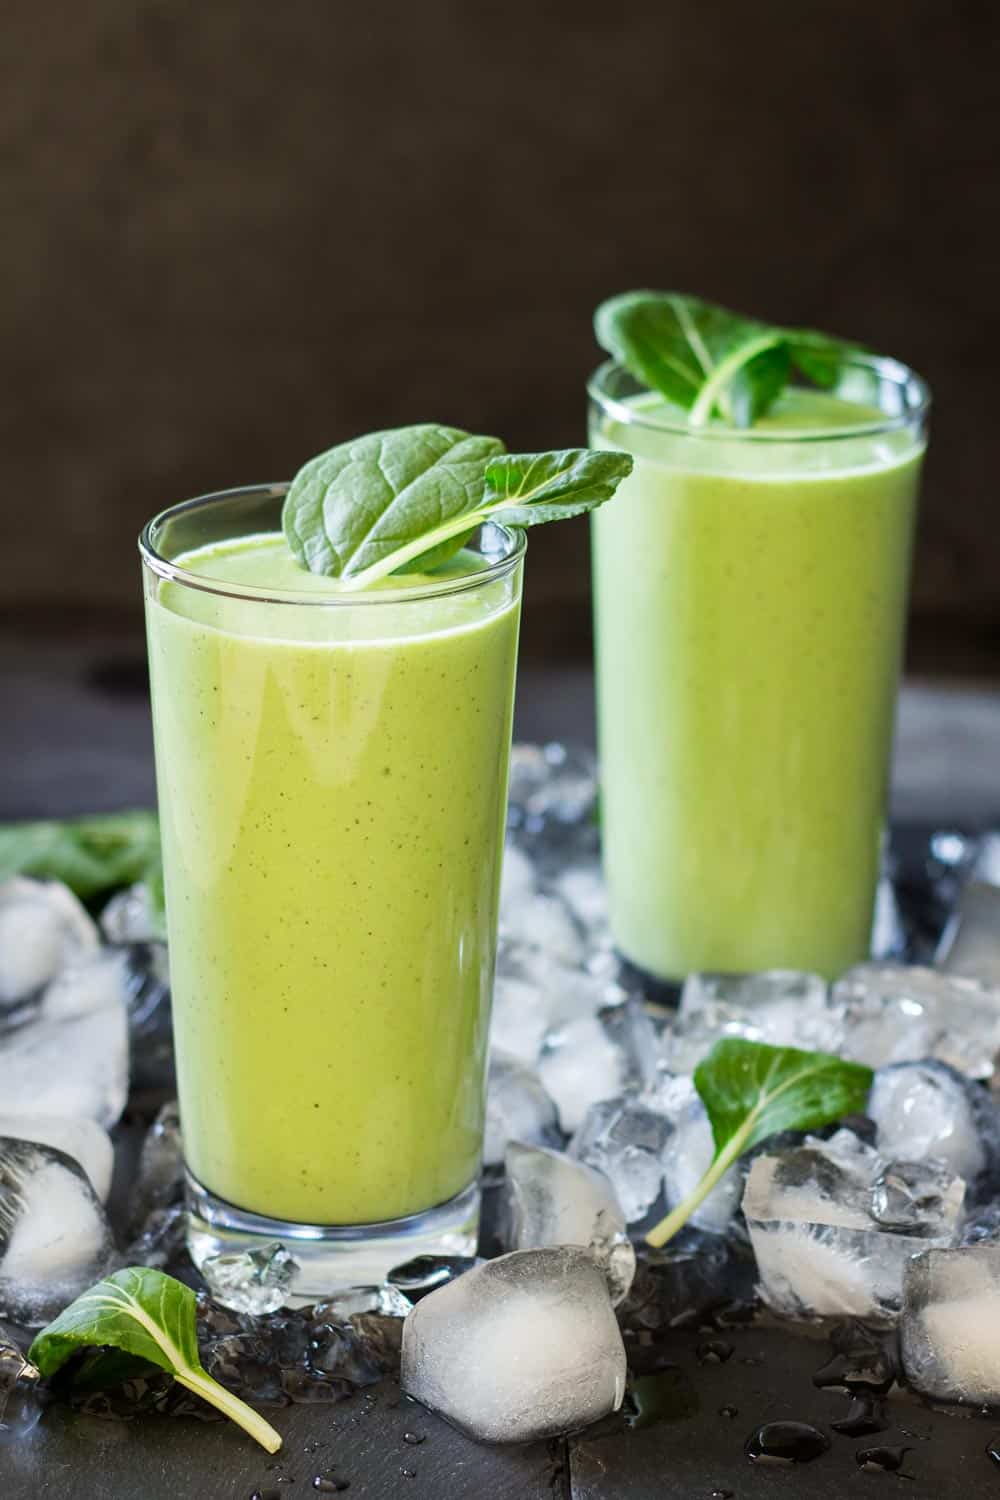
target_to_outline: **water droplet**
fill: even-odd
[[[901,1468],[906,1454],[910,1449],[903,1447],[874,1447],[866,1449],[858,1450],[855,1455],[858,1466],[868,1472],[898,1472]]]
[[[987,1445],[986,1453],[995,1464],[1000,1465],[1000,1439],[995,1439]]]
[[[685,1374],[677,1366],[671,1366],[656,1373],[630,1378],[625,1401],[625,1423],[629,1428],[638,1429],[654,1425],[663,1421],[674,1421],[690,1417],[698,1411],[700,1406],[699,1397]]]
[[[250,1500],[281,1500],[280,1490],[271,1488],[255,1490],[250,1497]]]
[[[699,1344],[696,1349],[696,1357],[701,1364],[723,1364],[731,1358],[734,1352],[733,1344],[721,1339],[710,1339]]]
[[[734,1500],[734,1492],[728,1489],[716,1489],[711,1492],[710,1500]]]
[[[416,1478],[416,1471],[408,1468],[401,1468],[399,1472],[402,1477],[409,1479]]]
[[[842,1386],[850,1391],[867,1392],[880,1395],[888,1392],[896,1377],[895,1364],[882,1349],[837,1353],[812,1376],[813,1384],[820,1389]]]
[[[312,1487],[321,1494],[341,1493],[349,1488],[349,1481],[330,1474],[325,1475],[317,1475],[313,1478]]]
[[[881,1403],[870,1396],[858,1396],[853,1399],[845,1417],[830,1424],[834,1431],[847,1436],[862,1436],[871,1435],[885,1430],[888,1425],[885,1421]]]
[[[719,1407],[719,1415],[728,1419],[734,1419],[738,1414],[738,1407],[729,1404]]]
[[[426,1434],[408,1431],[403,1433],[403,1441],[409,1445],[414,1446],[418,1446],[426,1441]]]
[[[824,1433],[810,1424],[793,1421],[777,1421],[764,1424],[754,1430],[747,1439],[743,1449],[750,1462],[782,1464],[806,1463],[817,1458],[829,1449],[831,1443]]]

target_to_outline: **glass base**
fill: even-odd
[[[620,950],[616,950],[621,966],[620,984],[626,989],[638,991],[644,999],[662,1007],[676,1009],[679,1003],[684,981],[668,979],[655,975],[631,960]]]
[[[188,1249],[198,1269],[212,1256],[258,1250],[276,1241],[281,1243],[298,1265],[284,1304],[294,1308],[329,1299],[350,1290],[381,1285],[391,1270],[421,1255],[470,1258],[476,1254],[481,1196],[478,1182],[474,1182],[455,1197],[424,1212],[402,1218],[370,1224],[337,1226],[303,1224],[273,1219],[238,1208],[210,1192],[187,1171]]]

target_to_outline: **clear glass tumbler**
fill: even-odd
[[[626,958],[659,980],[675,982],[696,970],[747,971],[778,967],[811,970],[832,977],[868,953],[884,825],[897,683],[904,634],[912,537],[930,396],[919,376],[893,360],[859,356],[848,363],[834,391],[794,388],[752,429],[690,425],[612,362],[600,367],[589,384],[592,445],[632,453],[634,472],[592,520],[603,855],[616,942]]]
[[[487,1049],[525,538],[495,526],[483,527],[447,571],[350,594],[304,571],[295,589],[258,586],[250,562],[278,555],[283,484],[210,495],[169,509],[150,523],[141,537],[182,1131],[188,1175],[191,1250],[195,1260],[280,1240],[298,1264],[291,1302],[313,1301],[343,1287],[377,1284],[391,1267],[422,1253],[471,1255],[476,1243]]]

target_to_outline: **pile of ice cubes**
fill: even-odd
[[[16,877],[0,884],[0,1315],[31,1326],[46,1320],[119,1260],[105,1208],[111,1190],[114,1153],[109,1132],[121,1118],[130,1090],[152,1080],[157,1066],[169,1083],[170,1041],[169,992],[165,947],[152,935],[148,906],[137,891],[119,893],[106,908],[99,926],[65,885]]]
[[[927,843],[920,898],[881,881],[871,960],[829,985],[812,973],[692,974],[673,1009],[645,993],[614,953],[600,868],[595,761],[587,753],[552,745],[515,747],[502,894],[485,1146],[486,1183],[499,1204],[500,1255],[489,1261],[406,1266],[356,1301],[292,1314],[282,1308],[295,1265],[279,1243],[208,1267],[200,1333],[212,1371],[254,1399],[331,1399],[391,1363],[401,1328],[403,1382],[410,1393],[483,1440],[525,1440],[577,1428],[621,1405],[626,1361],[620,1328],[663,1331],[705,1306],[757,1296],[786,1319],[848,1317],[899,1326],[906,1375],[919,1390],[942,1399],[1000,1402],[1000,1125],[991,1089],[1000,1043],[1000,834],[976,841],[945,831]],[[99,1275],[122,1263],[143,1263],[196,1275],[184,1261],[180,1130],[173,1096],[168,967],[141,888],[118,894],[96,922],[62,885],[16,878],[0,885],[0,1317],[36,1327]],[[689,1195],[715,1155],[711,1126],[691,1075],[720,1036],[840,1053],[876,1069],[866,1116],[813,1136],[767,1140],[731,1169],[663,1251],[646,1247],[642,1233]],[[118,1183],[117,1238],[106,1216],[118,1122],[127,1100],[149,1123],[131,1183]],[[156,1410],[174,1409],[157,1387],[141,1397]],[[29,1390],[32,1372],[18,1365],[17,1390]]]

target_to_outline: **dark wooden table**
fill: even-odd
[[[890,1402],[891,1430],[872,1439],[833,1436],[830,1451],[805,1468],[753,1467],[743,1455],[744,1440],[757,1424],[785,1416],[824,1427],[847,1411],[845,1395],[813,1388],[811,1376],[826,1356],[813,1338],[771,1328],[733,1329],[734,1356],[721,1366],[698,1363],[695,1330],[670,1336],[672,1410],[650,1425],[627,1426],[621,1416],[565,1442],[512,1449],[480,1447],[407,1400],[391,1380],[335,1406],[296,1406],[268,1414],[286,1439],[282,1453],[273,1461],[229,1424],[157,1417],[118,1424],[51,1407],[29,1439],[0,1445],[0,1500],[249,1500],[256,1491],[283,1497],[314,1495],[313,1477],[330,1471],[349,1483],[348,1496],[421,1500],[654,1500],[712,1500],[713,1496],[831,1500],[905,1485],[904,1493],[944,1500],[977,1500],[1000,1493],[1000,1474],[985,1450],[1000,1428],[979,1415],[933,1413],[905,1397]],[[154,789],[141,645],[133,640],[33,645],[15,639],[0,643],[0,699],[6,728],[0,740],[0,817],[55,815],[151,803]],[[896,817],[943,824],[984,824],[1000,815],[1000,697],[996,693],[911,685],[904,696],[893,799]],[[521,738],[593,741],[590,673],[583,668],[521,673],[516,730]],[[909,1447],[903,1467],[908,1478],[863,1472],[854,1460],[857,1449],[880,1443]],[[425,1436],[419,1446],[405,1443],[404,1431]]]

